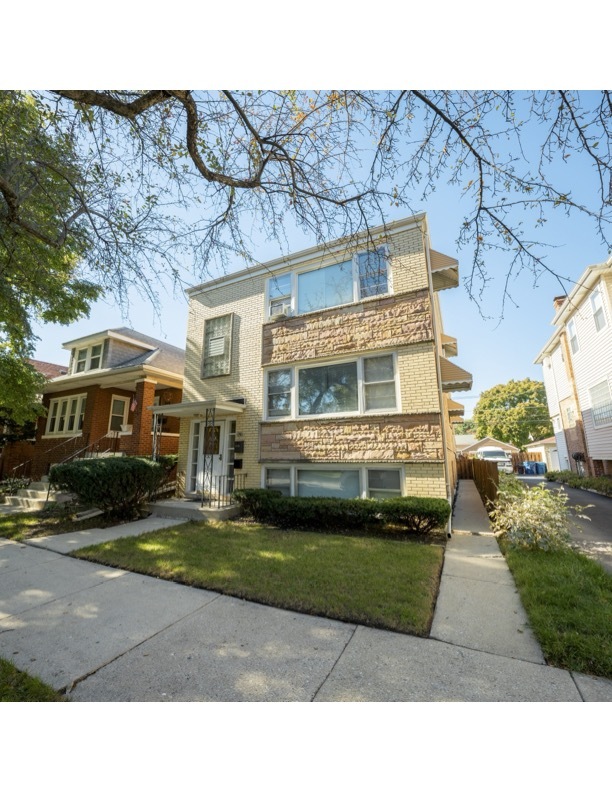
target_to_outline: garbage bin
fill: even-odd
[[[538,475],[544,475],[546,472],[546,464],[542,462],[536,462],[535,464],[534,462],[535,468],[535,473]]]
[[[534,475],[535,473],[535,465],[536,463],[530,461],[526,461],[523,463],[524,469],[524,471],[526,475]]]

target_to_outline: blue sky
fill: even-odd
[[[563,292],[559,282],[546,271],[537,278],[525,271],[509,284],[513,302],[506,301],[503,319],[501,301],[509,257],[493,251],[485,260],[492,279],[477,303],[470,298],[462,281],[459,288],[440,293],[445,329],[448,334],[457,336],[459,353],[454,362],[473,373],[474,385],[470,393],[456,393],[455,398],[464,404],[469,418],[482,391],[511,379],[541,379],[541,367],[533,364],[533,360],[552,332],[551,325],[553,296]],[[167,293],[161,297],[159,318],[152,306],[133,295],[129,316],[123,317],[112,296],[93,305],[90,317],[67,327],[55,325],[36,326],[36,334],[41,337],[35,351],[38,359],[60,363],[67,362],[67,352],[61,348],[62,343],[104,329],[126,325],[181,347],[185,345],[188,303],[183,295]],[[554,246],[545,251],[547,265],[561,277],[569,279],[568,290],[586,266],[606,260],[608,253],[606,246],[596,236],[594,224],[585,217],[575,214],[570,220],[559,210],[551,210],[544,228],[532,231],[540,241]],[[415,198],[412,210],[427,212],[433,249],[458,258],[462,279],[469,274],[472,252],[468,249],[458,250],[456,242],[463,218],[470,208],[457,190],[441,182],[426,203]],[[586,164],[576,158],[555,173],[561,178],[561,185],[574,195],[586,194],[592,187],[591,172]],[[316,242],[298,230],[288,233],[292,253],[310,246]],[[275,244],[259,242],[256,257],[260,262],[272,259],[283,253]],[[411,212],[398,207],[386,219],[397,219]],[[236,270],[243,267],[243,262],[236,262]],[[201,280],[194,276],[191,285]]]

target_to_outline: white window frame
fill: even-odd
[[[608,378],[605,378],[591,387],[589,390],[589,400],[591,407],[591,413],[593,425],[596,429],[612,426],[612,417],[608,420],[601,422],[596,422],[593,412],[594,408],[591,391],[595,388],[599,387],[604,384],[607,385],[609,401],[612,403],[612,389]]]
[[[261,487],[265,489],[267,484],[267,470],[289,470],[290,476],[290,497],[296,496],[298,489],[298,471],[305,470],[314,471],[337,471],[358,470],[359,476],[360,499],[369,499],[368,472],[373,470],[400,471],[400,494],[393,497],[403,497],[406,492],[406,474],[404,466],[395,464],[365,464],[361,465],[349,464],[329,464],[325,463],[305,464],[286,464],[280,463],[264,464],[261,470]]]
[[[350,417],[351,416],[396,414],[402,411],[397,352],[389,350],[356,357],[320,361],[306,365],[302,364],[278,366],[265,369],[264,384],[264,421],[287,421]],[[308,415],[299,413],[299,372],[307,369],[346,364],[355,362],[357,369],[357,385],[358,407],[356,411],[321,413]],[[364,360],[391,356],[393,364],[393,379],[395,387],[395,408],[366,409],[366,386],[374,383],[365,383],[364,368]],[[289,370],[291,374],[291,386],[289,390],[291,402],[289,415],[270,416],[268,410],[268,376],[270,372]]]
[[[569,340],[569,344],[572,354],[575,354],[579,351],[580,347],[576,329],[575,320],[571,319],[567,324],[567,331]]]
[[[267,321],[278,315],[301,316],[326,310],[331,310],[347,305],[388,296],[393,294],[392,275],[392,268],[390,264],[390,252],[388,244],[377,245],[374,249],[366,248],[356,251],[353,256],[340,260],[306,266],[289,272],[284,272],[276,274],[267,279],[265,291],[265,315]],[[298,312],[299,296],[298,292],[299,284],[299,276],[315,271],[351,261],[352,271],[352,301],[309,311]],[[359,255],[369,251],[374,252],[382,251],[387,263],[387,291],[383,294],[361,297],[358,259]],[[271,298],[270,293],[271,286],[275,279],[285,276],[290,275],[290,292],[284,295]],[[289,301],[289,308],[272,313],[272,304],[282,300]]]
[[[599,332],[607,326],[607,318],[602,294],[599,288],[596,288],[590,296],[590,300],[596,332]],[[601,325],[598,327],[598,318],[597,320],[598,313],[601,317]]]
[[[114,432],[116,431],[120,433],[124,430],[120,429],[116,430],[111,429],[112,418],[115,417],[112,412],[113,404],[114,401],[120,401],[124,402],[123,420],[121,426],[125,425],[127,422],[128,413],[131,401],[130,397],[126,397],[116,394],[111,394],[108,428],[108,433]]]
[[[50,399],[44,437],[53,438],[63,436],[75,436],[82,435],[82,426],[79,428],[79,419],[84,413],[84,405],[87,397],[86,393],[68,395]],[[70,409],[71,403],[77,399],[77,406],[75,416],[75,427],[71,431],[67,428],[70,416]],[[63,402],[66,404],[66,411],[64,417],[65,421],[63,430],[58,432],[57,428],[61,414]],[[53,417],[53,410],[55,404],[57,407],[54,429],[51,431],[51,424]]]
[[[104,342],[100,342],[86,347],[75,348],[72,374],[83,374],[91,370],[99,371],[102,367],[104,348]],[[85,367],[80,372],[77,368],[79,361],[79,353],[84,351],[86,352],[85,359]],[[92,357],[99,358],[99,364],[95,369],[91,369],[91,363]],[[93,356],[93,349],[100,346],[100,354]]]

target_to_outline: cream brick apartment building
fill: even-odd
[[[471,387],[471,375],[447,359],[457,353],[456,339],[444,334],[437,291],[458,285],[458,261],[430,249],[427,219],[423,213],[370,231],[367,236],[316,247],[188,289],[190,299],[183,402],[164,411],[181,417],[178,471],[187,498],[228,486],[273,487],[288,495],[327,495],[343,497],[385,497],[403,494],[451,497],[455,482],[454,444],[451,425],[464,411],[448,394]]]

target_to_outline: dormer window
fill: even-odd
[[[74,363],[74,369],[73,373],[80,373],[101,368],[102,352],[103,344],[97,344],[95,345],[77,350]]]

